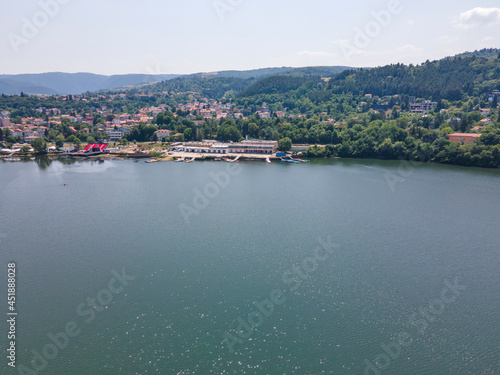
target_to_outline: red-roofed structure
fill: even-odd
[[[481,136],[481,134],[473,133],[451,133],[453,134],[449,134],[449,139],[451,142],[466,143],[472,143],[477,141]]]
[[[85,148],[83,151],[86,152],[95,152],[97,151],[104,152],[105,150],[108,146],[108,144],[89,143]]]

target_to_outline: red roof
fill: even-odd
[[[84,151],[92,150],[93,149],[98,148],[102,151],[104,151],[108,146],[108,144],[107,144],[90,143],[85,147]]]
[[[481,134],[473,133],[452,133],[448,135],[450,136],[463,137],[472,137],[477,138],[481,136]]]

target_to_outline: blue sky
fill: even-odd
[[[154,0],[22,0],[4,6],[0,15],[0,74],[36,73],[57,71],[68,72],[90,72],[104,74],[151,73],[187,73],[234,69],[239,70],[275,66],[347,65],[352,66],[376,66],[399,62],[415,64],[462,52],[488,47],[500,47],[500,4],[495,0],[476,1],[466,0],[417,1],[401,0],[362,0],[350,2],[333,0],[186,0],[182,1]]]

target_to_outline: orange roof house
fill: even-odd
[[[449,139],[451,142],[468,143],[472,143],[477,141],[481,135],[482,134],[472,133],[453,133],[449,135]]]

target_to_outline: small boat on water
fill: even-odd
[[[283,162],[292,163],[306,163],[310,161],[308,160],[301,159],[295,158],[286,158],[288,159],[281,158],[282,163]]]
[[[152,159],[144,162],[149,163],[159,162],[157,161],[159,160],[154,159]]]

